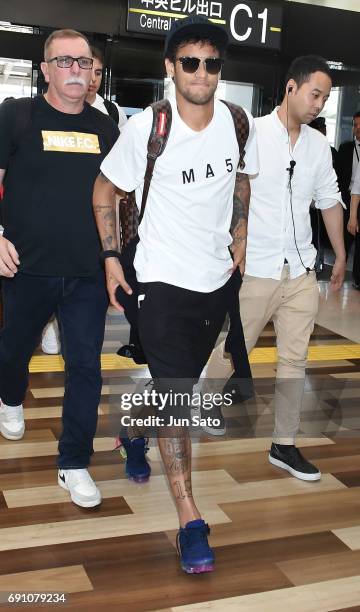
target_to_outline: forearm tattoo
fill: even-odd
[[[247,230],[250,194],[250,185],[248,175],[244,174],[238,173],[236,178],[233,201],[233,213],[231,225],[231,231],[234,246],[238,245],[247,239]]]
[[[117,250],[118,248],[116,230],[116,213],[112,204],[94,204],[94,211],[101,239],[103,250]]]
[[[103,249],[106,250],[118,250],[121,245],[118,245],[117,232],[116,204],[115,193],[115,187],[107,177],[100,171],[94,188],[93,203],[93,207],[95,218]]]

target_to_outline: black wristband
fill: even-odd
[[[120,252],[115,250],[105,250],[100,253],[100,258],[103,262],[108,258],[114,257],[120,260]]]

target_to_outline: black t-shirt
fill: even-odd
[[[112,119],[86,103],[81,114],[68,114],[58,111],[48,104],[43,96],[38,96],[31,103],[28,122],[22,133],[16,135],[16,124],[19,120],[18,101],[8,101],[0,105],[0,168],[6,169],[4,184],[5,192],[3,211],[4,236],[14,244],[19,254],[20,263],[19,271],[30,274],[53,276],[90,276],[99,269],[99,253],[101,248],[92,208],[92,197],[94,182],[99,172],[100,164],[118,137],[119,130]]]

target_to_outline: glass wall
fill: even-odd
[[[32,97],[33,81],[33,69],[32,62],[28,60],[23,60],[7,58],[0,58],[0,103],[7,97],[19,98],[22,97]]]
[[[340,62],[329,62],[330,68],[337,72],[333,72],[333,81],[335,85],[332,89],[329,99],[321,115],[326,118],[327,132],[327,136],[331,145],[338,149],[341,143],[353,139],[352,128],[352,120],[355,113],[360,110],[360,71],[358,68],[347,66]]]

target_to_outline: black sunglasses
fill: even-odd
[[[176,58],[181,64],[184,72],[189,74],[194,73],[199,69],[200,62],[202,62],[206,70],[209,74],[214,75],[219,74],[224,62],[223,58],[211,57],[203,59],[197,57],[185,56],[183,57]]]

